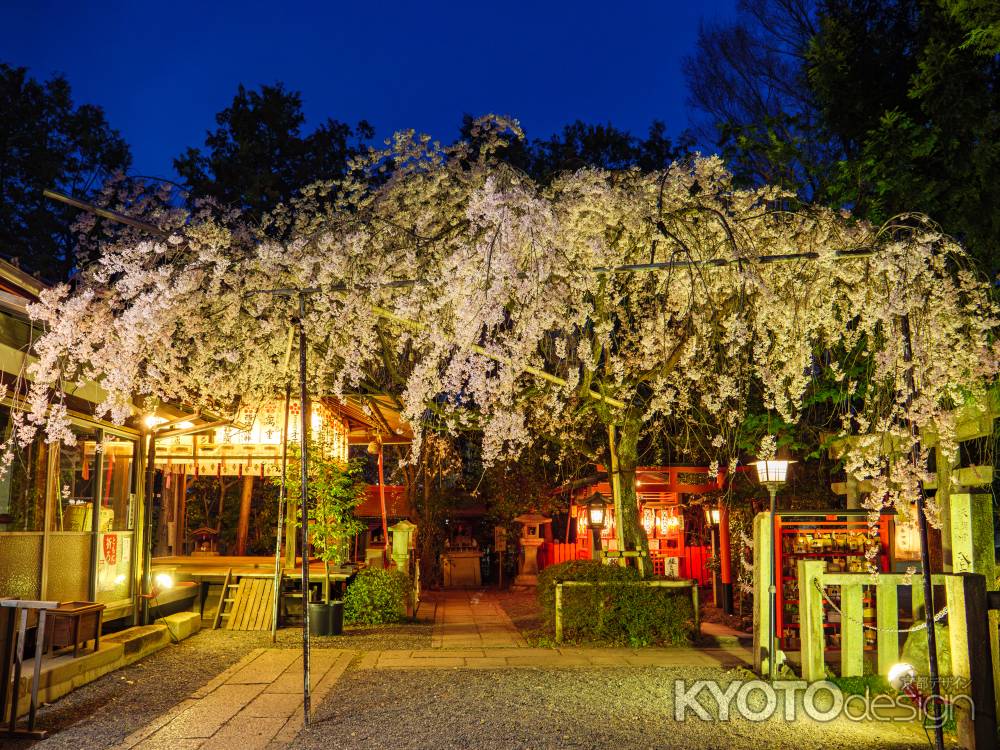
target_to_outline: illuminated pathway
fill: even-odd
[[[435,593],[432,599],[421,605],[435,604],[435,614],[432,647],[446,649],[525,647],[527,644],[499,602],[497,595],[492,592],[447,590]]]

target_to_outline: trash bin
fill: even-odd
[[[331,608],[324,602],[309,603],[309,635],[324,636],[330,635],[331,625]]]
[[[344,601],[335,600],[330,602],[329,606],[330,626],[330,635],[343,635]]]

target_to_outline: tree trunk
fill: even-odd
[[[246,555],[253,486],[253,477],[250,475],[244,475],[242,482],[240,506],[239,516],[237,529],[236,554],[240,556]]]
[[[635,486],[635,478],[638,459],[638,442],[641,424],[638,418],[633,417],[626,420],[617,431],[619,440],[612,442],[612,450],[617,449],[618,486],[620,497],[620,505],[617,497],[618,514],[617,523],[626,550],[637,550],[641,555],[634,559],[642,577],[649,577],[653,571],[649,553],[648,539],[640,518],[638,502]]]

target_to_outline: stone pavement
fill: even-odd
[[[749,649],[737,646],[714,648],[646,648],[640,649],[618,648],[491,648],[429,649],[407,651],[397,650],[364,653],[355,665],[357,669],[474,669],[535,668],[541,669],[585,667],[702,667],[728,668],[752,666],[752,655]]]
[[[431,648],[414,650],[357,651],[316,648],[312,651],[313,706],[317,708],[346,670],[459,669],[475,670],[649,667],[746,667],[753,661],[749,648],[725,641],[713,648],[530,648],[502,608],[496,593],[477,591],[447,591],[434,594],[435,616]],[[298,649],[256,649],[161,717],[127,738],[116,750],[275,750],[289,746],[302,728],[302,659]]]
[[[501,605],[496,592],[480,591],[445,590],[434,594],[432,600],[435,604],[435,618],[431,647],[445,649],[523,647],[528,645]]]
[[[127,738],[115,750],[266,750],[286,747],[302,728],[302,700],[303,685],[301,652],[290,649],[256,649],[168,712]],[[311,661],[312,699],[315,705],[321,702],[354,657],[355,652],[329,649],[313,649]]]
[[[125,740],[114,750],[275,750],[289,746],[302,728],[302,662],[300,653],[293,649],[257,649],[171,710]],[[749,665],[752,657],[746,648],[558,648],[483,647],[479,648],[374,651],[362,653],[353,667],[360,670],[429,669],[469,669],[473,670],[650,667],[703,667],[730,668]],[[316,709],[359,653],[332,649],[312,650],[312,702]]]

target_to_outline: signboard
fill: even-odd
[[[505,526],[495,526],[494,531],[494,549],[498,552],[503,552],[507,551],[507,534]]]
[[[670,577],[680,577],[679,566],[680,558],[676,557],[664,557],[664,575]]]
[[[98,556],[97,587],[97,592],[120,592],[123,598],[127,597],[129,588],[128,583],[131,564],[131,532],[112,532],[99,535],[100,547]]]
[[[916,522],[899,521],[895,525],[894,552],[896,561],[920,561],[920,545],[918,528]]]

